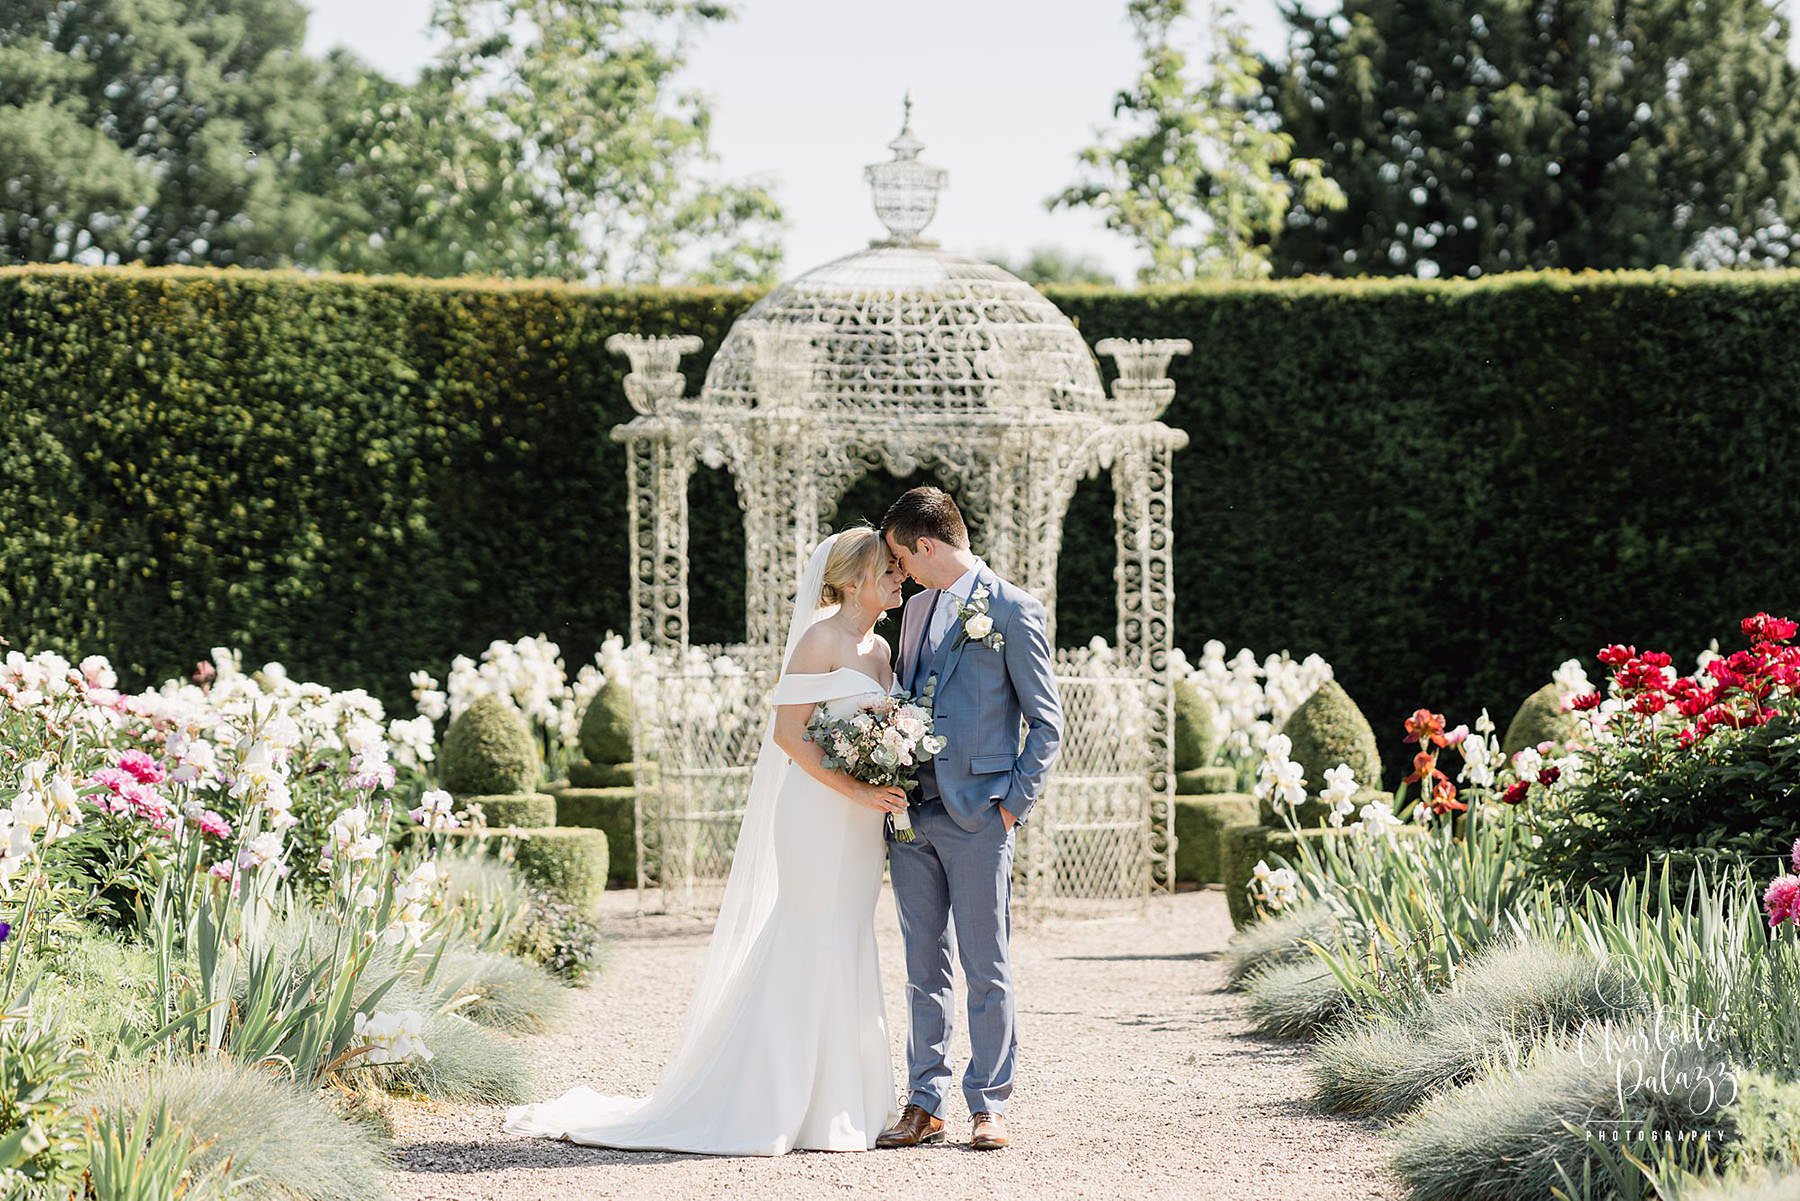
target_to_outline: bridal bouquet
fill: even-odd
[[[932,732],[931,712],[913,703],[909,697],[897,694],[872,703],[845,717],[833,718],[818,709],[809,723],[805,736],[823,750],[822,765],[829,769],[840,770],[861,781],[879,786],[909,786],[920,762],[944,749],[947,740]],[[890,815],[896,839],[911,842],[914,838],[909,815],[903,811]]]

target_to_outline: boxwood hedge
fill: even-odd
[[[1697,652],[1713,631],[1747,612],[1800,610],[1800,581],[1785,563],[1800,506],[1794,414],[1800,409],[1800,274],[1655,273],[1502,276],[1482,281],[1303,281],[1139,291],[1067,287],[1050,293],[1088,336],[1188,337],[1196,349],[1172,367],[1180,389],[1166,419],[1193,435],[1175,462],[1177,641],[1321,653],[1374,723],[1391,778],[1402,763],[1398,722],[1417,705],[1504,719],[1562,661],[1613,640]],[[174,269],[27,267],[0,270],[0,632],[18,645],[110,654],[133,685],[184,669],[222,641],[321,681],[404,700],[407,672],[521,633],[549,633],[578,662],[626,618],[624,455],[608,431],[631,415],[604,338],[619,330],[696,332],[709,348],[688,361],[690,382],[752,294],[721,290],[628,290],[534,283]],[[728,480],[702,471],[693,491],[694,634],[705,640],[739,635],[743,546]],[[1082,486],[1070,515],[1059,590],[1059,638],[1076,644],[1111,626],[1111,492],[1104,479]],[[852,495],[843,515],[877,518],[894,483],[873,477]]]

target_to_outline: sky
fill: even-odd
[[[914,130],[926,146],[921,158],[948,171],[949,184],[928,235],[952,251],[1017,259],[1041,244],[1098,260],[1122,282],[1130,280],[1138,259],[1130,244],[1085,209],[1048,212],[1043,201],[1079,178],[1076,155],[1109,121],[1113,94],[1133,81],[1139,64],[1121,0],[735,0],[736,19],[706,30],[692,52],[683,83],[710,96],[717,167],[727,177],[759,179],[771,185],[786,214],[784,276],[859,249],[881,234],[862,177],[863,166],[892,157],[886,146],[900,128],[902,96],[912,90]],[[412,79],[431,52],[425,29],[430,0],[310,0],[308,50],[318,53],[340,44],[395,78]],[[1255,48],[1272,55],[1286,44],[1275,0],[1240,0]]]

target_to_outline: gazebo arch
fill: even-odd
[[[876,467],[903,478],[925,467],[952,489],[970,522],[973,547],[995,570],[1044,600],[1054,629],[1056,569],[1065,514],[1080,479],[1109,470],[1115,489],[1117,635],[1111,647],[1057,652],[1067,723],[1060,761],[1019,847],[1019,902],[1032,907],[1067,899],[1140,900],[1173,884],[1172,607],[1171,456],[1188,437],[1158,420],[1175,392],[1166,365],[1188,342],[1104,339],[1095,348],[1119,367],[1109,394],[1081,333],[1042,293],[997,267],[943,251],[919,236],[934,214],[945,172],[921,162],[909,119],[891,146],[894,158],[866,169],[888,237],[778,286],[749,309],[726,334],[697,395],[689,395],[679,360],[702,346],[696,337],[616,334],[607,345],[631,360],[624,387],[638,415],[612,432],[627,447],[633,639],[651,644],[657,666],[638,706],[638,762],[661,761],[639,788],[640,889],[661,888],[664,905],[704,904],[705,883],[721,875],[728,858],[763,695],[771,683],[801,568],[850,486]],[[688,629],[688,477],[699,462],[729,465],[746,521],[746,643],[738,648],[693,648]],[[704,689],[723,697],[696,717],[693,698]]]

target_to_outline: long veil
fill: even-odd
[[[617,1146],[665,1146],[662,1123],[691,1101],[716,1048],[706,1024],[733,993],[752,961],[773,916],[779,887],[774,811],[792,764],[774,741],[774,703],[770,704],[750,782],[743,818],[725,891],[698,985],[689,1004],[679,1046],[650,1098],[602,1096],[581,1086],[552,1101],[509,1109],[503,1128],[512,1133],[545,1137],[567,1137],[573,1131],[583,1132],[580,1141]],[[780,664],[783,672],[799,641],[813,623],[836,612],[837,607],[819,605],[826,562],[836,538],[834,534],[815,548],[803,572]],[[790,682],[782,703],[821,698],[795,694],[794,684],[816,689],[822,681],[806,678]]]
[[[774,741],[774,707],[771,703],[751,777],[745,809],[727,883],[700,980],[688,1008],[683,1043],[728,990],[744,966],[774,908],[777,890],[777,867],[775,853],[775,804],[792,763]],[[780,666],[782,673],[802,637],[813,624],[837,611],[836,605],[819,605],[827,559],[838,535],[832,534],[815,548],[802,574]]]

